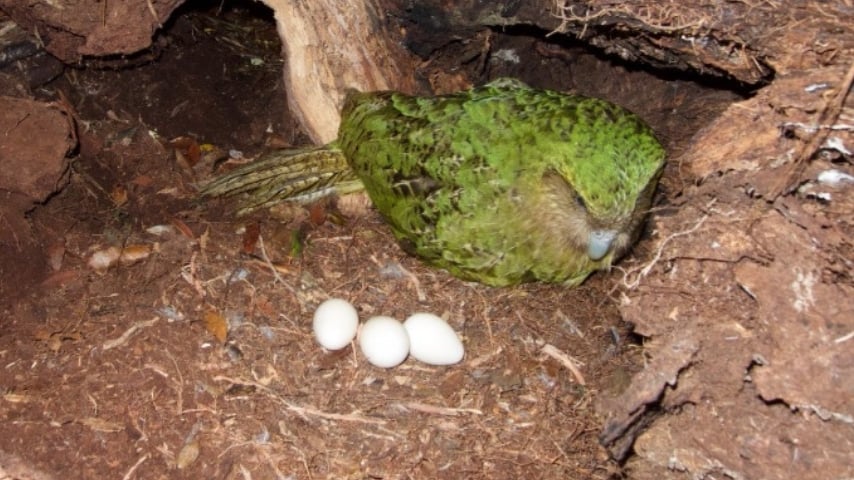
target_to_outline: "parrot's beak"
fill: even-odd
[[[603,258],[610,250],[613,242],[617,235],[617,232],[612,230],[596,230],[591,232],[588,239],[587,254],[592,260],[597,261]]]

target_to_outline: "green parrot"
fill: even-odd
[[[516,80],[500,79],[479,87],[449,95],[417,97],[394,92],[350,92],[345,100],[337,140],[319,148],[277,151],[212,181],[201,189],[202,196],[244,195],[241,214],[285,200],[309,203],[329,194],[343,194],[364,189],[406,251],[458,277],[500,287],[535,280],[577,286],[595,270],[606,269],[628,249],[640,234],[666,154],[650,128],[633,113],[603,100],[530,87]]]

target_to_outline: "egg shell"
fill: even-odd
[[[405,360],[409,353],[410,344],[408,335],[402,324],[394,318],[386,316],[371,317],[362,327],[359,336],[359,343],[362,351],[368,362],[375,366],[383,368],[391,368],[397,366]]]
[[[332,298],[323,302],[314,313],[313,322],[313,329],[317,342],[326,349],[337,350],[344,348],[355,338],[358,326],[358,314],[354,306],[347,301],[339,298]]]
[[[434,314],[421,312],[412,315],[403,323],[410,340],[410,355],[414,358],[427,364],[440,366],[456,364],[461,361],[464,355],[464,347],[456,333],[442,318]]]

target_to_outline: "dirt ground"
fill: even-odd
[[[626,272],[643,266],[657,253],[658,218],[674,217],[695,177],[677,162],[668,164],[647,234],[616,270],[597,274],[576,290],[537,284],[499,289],[463,282],[406,256],[373,210],[326,203],[306,209],[281,207],[236,220],[228,202],[198,202],[194,193],[198,184],[268,148],[308,143],[286,111],[279,38],[268,12],[245,6],[234,9],[187,9],[174,16],[151,57],[125,59],[126,68],[71,68],[30,92],[37,98],[62,102],[78,121],[79,147],[70,168],[68,185],[29,213],[28,222],[40,258],[3,255],[0,338],[0,464],[11,478],[281,478],[538,478],[545,479],[634,477],[600,442],[606,408],[651,361],[641,339],[625,320]],[[674,159],[687,150],[696,135],[731,104],[755,93],[739,85],[699,83],[613,63],[596,55],[517,32],[492,36],[490,59],[481,67],[479,81],[508,74],[535,85],[605,97],[636,111],[654,126]],[[311,333],[312,309],[329,296],[350,299],[363,318],[380,314],[403,318],[418,310],[441,314],[461,335],[467,352],[464,362],[450,367],[429,367],[411,360],[389,371],[371,367],[354,347],[328,354],[315,343]],[[4,73],[27,84],[32,66],[24,61],[3,68]],[[741,319],[751,299],[743,294],[725,306],[730,317]],[[722,368],[745,369],[741,359],[721,359]],[[842,261],[838,274],[850,283],[850,269]],[[743,271],[744,286],[750,288],[751,271]],[[92,258],[108,258],[100,267]],[[683,312],[696,305],[686,300]]]

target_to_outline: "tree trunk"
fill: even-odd
[[[339,121],[339,109],[346,90],[352,88],[365,91],[392,89],[407,92],[414,91],[414,60],[398,43],[391,41],[398,36],[388,34],[386,22],[382,16],[384,11],[372,0],[357,2],[341,2],[334,0],[299,1],[295,0],[267,0],[266,2],[274,11],[283,45],[285,61],[284,75],[290,108],[312,140],[318,143],[326,143],[336,138]]]

